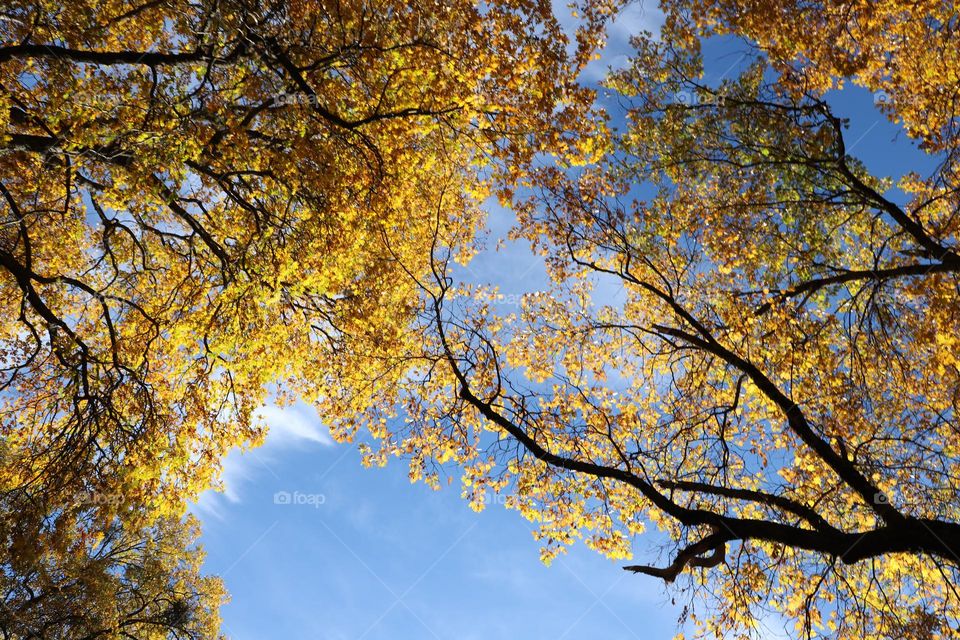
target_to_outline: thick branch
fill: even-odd
[[[96,51],[76,49],[50,44],[20,44],[0,48],[0,63],[16,58],[50,58],[79,63],[90,63],[100,65],[120,65],[124,64],[152,66],[190,63],[210,58],[210,53],[206,51],[177,52],[107,51]]]
[[[555,467],[599,478],[608,478],[634,487],[655,506],[687,527],[706,525],[718,532],[709,545],[692,553],[682,566],[687,566],[693,558],[698,558],[708,564],[714,561],[714,556],[700,558],[701,554],[716,546],[716,541],[744,541],[753,540],[769,542],[839,558],[846,563],[854,563],[868,558],[901,552],[926,553],[940,557],[949,562],[960,564],[960,525],[951,522],[903,517],[898,511],[885,526],[865,531],[843,532],[832,527],[815,530],[768,520],[733,517],[698,508],[688,508],[676,503],[647,481],[626,470],[562,456],[541,446],[520,426],[500,413],[491,402],[483,400],[472,391],[470,383],[449,346],[442,318],[443,293],[434,297],[435,322],[439,333],[443,354],[459,384],[459,396],[486,418],[509,434],[537,459]]]
[[[701,540],[690,545],[681,550],[669,566],[662,568],[645,565],[631,565],[623,567],[624,570],[659,577],[670,583],[688,566],[707,568],[715,567],[724,562],[725,558],[726,544],[728,536],[716,531]],[[709,555],[703,556],[709,551]]]
[[[758,389],[780,409],[792,431],[830,467],[845,482],[882,518],[888,522],[902,521],[905,517],[895,507],[884,501],[876,499],[880,492],[856,467],[851,461],[837,453],[826,440],[817,435],[799,406],[781,391],[778,386],[751,362],[741,357],[714,340],[708,340],[677,328],[655,325],[654,329],[664,334],[681,339],[688,343],[715,355],[747,375]]]
[[[656,484],[662,488],[727,497],[762,504],[770,507],[774,507],[802,518],[815,528],[819,530],[827,530],[839,532],[814,510],[800,503],[785,497],[754,490],[742,489],[716,486],[701,482],[660,480]]]
[[[936,273],[950,273],[960,271],[960,261],[949,263],[921,264],[904,265],[879,269],[847,270],[832,276],[811,279],[797,285],[779,296],[781,300],[795,297],[803,294],[812,293],[830,285],[869,280],[880,282],[900,277],[921,276]],[[771,308],[772,303],[768,302],[757,308],[757,315],[765,313]]]

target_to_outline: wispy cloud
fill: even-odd
[[[280,448],[298,444],[304,440],[330,446],[334,444],[328,430],[321,422],[314,409],[301,401],[291,406],[283,407],[275,405],[268,405],[257,413],[269,427],[269,433],[264,448],[271,447]]]
[[[607,42],[600,54],[600,58],[589,63],[584,71],[584,77],[587,81],[596,82],[603,80],[609,70],[626,68],[634,49],[629,40],[634,36],[645,31],[655,34],[659,33],[664,21],[664,16],[655,2],[641,0],[627,4],[612,23],[607,26]]]
[[[275,462],[274,455],[284,450],[309,446],[334,446],[334,441],[313,408],[301,401],[289,406],[267,405],[258,411],[258,416],[269,429],[264,443],[261,447],[247,451],[233,450],[224,458],[221,475],[222,491],[208,490],[202,493],[190,510],[200,518],[211,517],[223,520],[225,507],[229,503],[236,504],[242,501],[241,494],[243,486],[259,477],[277,475],[271,467]]]
[[[599,59],[590,62],[584,71],[583,78],[588,82],[600,82],[610,69],[620,69],[626,66],[633,49],[630,43],[630,38],[639,33],[645,31],[655,34],[659,33],[664,21],[664,16],[657,3],[652,0],[635,0],[626,4],[617,16],[607,27],[607,41],[605,47],[601,50]],[[574,46],[576,31],[581,22],[574,14],[568,0],[552,0],[553,10],[571,43],[571,51]]]

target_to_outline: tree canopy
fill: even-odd
[[[162,519],[147,527],[137,530],[118,521],[100,535],[88,535],[74,511],[59,515],[48,529],[38,532],[8,525],[18,520],[4,511],[3,537],[13,549],[11,562],[0,578],[4,599],[0,609],[0,631],[4,638],[111,638],[145,640],[203,640],[218,637],[220,605],[226,600],[220,579],[199,574],[203,555],[194,545],[200,530],[195,519]]]
[[[61,514],[81,509],[77,535],[106,536],[118,523],[136,533],[157,517],[180,517],[187,501],[214,482],[222,456],[233,447],[258,444],[263,434],[254,414],[274,385],[288,395],[296,381],[328,379],[351,353],[344,337],[355,334],[397,351],[416,338],[404,331],[416,307],[416,285],[406,274],[424,271],[442,193],[448,206],[440,223],[466,257],[491,177],[515,175],[537,152],[562,148],[576,156],[589,94],[573,82],[576,68],[547,2],[394,2],[100,1],[10,2],[0,11],[0,234],[0,342],[3,346],[0,488],[10,517],[27,536],[68,525]],[[17,572],[16,547],[7,544],[2,565]],[[586,49],[599,20],[580,32]]]
[[[84,572],[113,534],[191,549],[179,521],[185,502],[215,481],[220,458],[232,447],[256,445],[264,435],[253,415],[271,394],[311,401],[341,442],[362,435],[372,465],[396,455],[409,461],[411,478],[438,486],[443,467],[460,469],[464,495],[479,510],[490,490],[537,524],[546,562],[577,539],[613,558],[629,558],[651,528],[670,541],[666,562],[625,568],[689,587],[691,628],[701,637],[748,637],[771,615],[792,620],[798,637],[946,638],[960,632],[960,534],[957,405],[960,395],[957,122],[957,13],[948,3],[665,1],[661,33],[636,36],[631,63],[603,83],[624,114],[606,114],[578,73],[594,54],[615,4],[584,2],[575,42],[569,42],[549,2],[88,2],[64,7],[15,1],[0,13],[1,341],[4,353],[0,485],[11,521],[2,565],[15,575],[5,611],[23,612],[32,575]],[[517,314],[500,313],[496,288],[456,279],[481,242],[488,196],[496,196],[518,214],[512,237],[528,241],[549,267],[550,290],[525,296]],[[912,170],[895,183],[859,162],[828,93],[847,84],[861,86],[937,167],[927,175]],[[703,42],[733,36],[751,53],[736,74],[714,83],[704,76]],[[71,558],[18,548],[18,529],[82,539]],[[178,573],[134,543],[157,573],[141,580],[145,594]],[[210,595],[183,600],[204,620],[222,593],[193,587]],[[622,300],[605,300],[603,284],[622,286]],[[132,614],[119,605],[112,633]]]

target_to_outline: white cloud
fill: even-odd
[[[268,427],[266,439],[261,447],[246,451],[232,450],[223,460],[221,473],[222,491],[205,490],[189,510],[201,518],[212,516],[223,520],[225,506],[241,502],[241,489],[243,485],[265,475],[277,477],[277,473],[272,468],[276,454],[286,449],[301,448],[306,445],[334,446],[334,442],[314,409],[305,403],[298,402],[290,406],[267,405],[258,411],[257,415]]]
[[[656,35],[660,30],[665,18],[656,3],[649,0],[639,0],[626,5],[613,22],[607,28],[608,39],[599,59],[589,63],[584,71],[585,80],[599,83],[610,69],[620,69],[626,67],[634,50],[630,42],[631,37],[645,30]]]
[[[326,427],[321,424],[318,416],[313,408],[300,401],[291,406],[281,407],[274,405],[268,405],[261,409],[258,414],[270,428],[264,447],[284,447],[305,440],[329,446],[334,444]]]
[[[224,516],[223,511],[227,503],[240,503],[240,498],[237,488],[252,477],[251,468],[242,458],[242,453],[235,450],[229,453],[222,462],[221,478],[223,487],[223,492],[211,489],[204,491],[190,508],[191,512],[202,518],[209,516],[222,520]]]

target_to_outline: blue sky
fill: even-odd
[[[539,562],[538,546],[525,519],[495,503],[478,515],[460,498],[457,483],[438,492],[408,482],[405,463],[393,460],[385,469],[363,469],[355,445],[335,445],[311,408],[300,406],[265,410],[271,431],[264,446],[247,454],[230,454],[224,468],[225,494],[207,492],[193,510],[203,521],[202,543],[207,551],[206,571],[223,576],[233,601],[223,609],[224,632],[235,640],[319,640],[552,638],[665,639],[674,636],[682,598],[672,605],[671,594],[658,579],[630,575],[580,544],[547,568]],[[929,170],[932,164],[877,112],[872,94],[853,88],[830,97],[840,115],[852,118],[847,147],[877,173],[899,175],[907,168]],[[509,303],[521,293],[544,286],[543,267],[522,245],[481,254],[464,276],[499,284]],[[597,80],[606,66],[625,63],[630,33],[640,28],[656,30],[658,14],[633,4],[611,29],[611,43],[602,61],[589,68],[590,79]],[[715,74],[737,64],[736,49],[724,45],[713,51]],[[642,563],[658,561],[654,538],[635,541],[635,554]],[[494,240],[511,225],[510,213],[492,209],[491,225]]]
[[[525,520],[494,503],[479,515],[468,508],[455,485],[437,492],[408,482],[404,463],[394,462],[383,469],[363,469],[356,448],[282,434],[243,458],[240,472],[232,471],[232,499],[221,499],[202,508],[208,571],[222,575],[233,597],[223,612],[226,634],[237,640],[268,638],[343,640],[414,638],[669,638],[678,612],[656,582],[626,574],[616,565],[579,546],[547,568],[539,562],[537,545]],[[275,504],[275,494],[283,491],[316,497],[301,499],[301,504]]]

